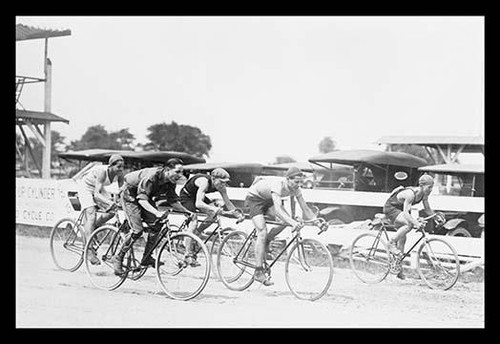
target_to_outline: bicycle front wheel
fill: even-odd
[[[71,272],[75,271],[83,264],[83,251],[85,244],[85,239],[80,226],[77,226],[75,220],[70,218],[65,218],[58,221],[52,228],[50,236],[50,250],[54,264],[60,269]]]
[[[111,263],[111,259],[119,250],[124,239],[118,232],[117,228],[111,225],[104,225],[95,230],[90,237],[86,246],[85,245],[84,257],[86,270],[92,284],[97,288],[110,291],[116,289],[123,284],[127,277],[127,273],[119,276],[115,275],[113,267]],[[89,251],[91,255],[93,250],[99,260],[99,264],[92,264],[89,258]]]
[[[163,290],[169,297],[178,300],[189,300],[199,295],[205,287],[209,279],[211,267],[209,253],[205,244],[197,236],[187,232],[179,232],[179,233],[168,235],[158,254],[156,267],[157,279]],[[186,239],[192,239],[192,247],[197,247],[196,263],[189,262],[186,257]]]
[[[331,285],[333,278],[333,260],[329,251],[325,245],[319,241],[314,239],[304,239],[295,244],[288,254],[285,265],[285,276],[287,285],[290,290],[297,298],[305,300],[313,301],[317,300],[326,294]]]
[[[218,231],[213,237],[210,241],[211,242],[206,244],[209,246],[209,250],[211,258],[212,269],[216,269],[216,265],[217,255],[220,247],[224,238],[235,230],[235,229],[229,227],[224,229],[220,228],[219,227]],[[218,278],[218,274],[215,274],[217,278]]]
[[[366,233],[358,236],[353,242],[350,249],[350,257],[349,255],[351,269],[358,278],[365,283],[372,284],[378,283],[386,278],[390,270],[390,255],[385,242],[381,239],[379,235],[371,233]]]
[[[459,258],[454,248],[449,243],[442,239],[438,238],[431,238],[422,244],[418,250],[417,271],[422,279],[430,288],[434,289],[447,290],[454,286],[458,279],[460,274],[460,263]]]

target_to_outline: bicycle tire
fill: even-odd
[[[228,289],[238,291],[242,291],[250,287],[254,280],[254,269],[248,266],[235,262],[235,259],[238,253],[243,254],[237,259],[250,263],[254,258],[254,240],[247,240],[248,235],[242,231],[233,231],[224,238],[219,248],[217,255],[217,271],[219,278]]]
[[[417,272],[424,282],[432,289],[447,290],[453,287],[456,283],[460,275],[460,261],[455,249],[445,240],[438,238],[430,238],[423,243],[419,248],[417,256]]]
[[[115,275],[113,267],[110,260],[120,247],[123,239],[118,233],[118,229],[112,225],[103,225],[95,230],[89,239],[85,247],[84,254],[84,259],[87,273],[92,284],[97,288],[110,291],[114,290],[121,286],[127,278],[128,273],[119,276]],[[100,265],[93,265],[88,258],[88,253],[91,248],[95,249],[97,257],[100,261]]]
[[[63,218],[54,225],[51,231],[49,243],[52,259],[54,263],[59,269],[70,272],[76,271],[83,264],[83,252],[85,244],[85,238],[79,226],[76,226],[76,220],[72,218]]]
[[[209,250],[211,259],[212,269],[215,270],[216,266],[217,255],[219,250],[219,248],[224,238],[230,233],[236,230],[230,227],[226,227],[228,228],[218,229],[218,233],[215,234],[211,240],[210,246]],[[218,278],[218,274],[215,274],[215,277]]]
[[[193,234],[186,232],[179,232],[168,236],[167,239],[163,244],[158,254],[156,268],[156,274],[158,282],[166,295],[173,299],[186,301],[194,298],[202,292],[209,280],[211,267],[209,253],[207,247],[199,237]],[[185,256],[186,251],[184,243],[187,238],[193,240],[199,247],[197,255],[197,261],[201,266],[195,266],[186,265]]]
[[[375,284],[380,282],[386,278],[390,270],[390,254],[388,250],[387,245],[383,239],[378,234],[370,233],[365,233],[356,237],[351,245],[349,255],[350,266],[355,276],[363,282],[369,284]]]
[[[287,256],[285,264],[285,277],[286,283],[291,292],[299,299],[313,301],[317,300],[324,296],[328,291],[332,283],[334,271],[333,264],[333,259],[327,247],[319,241],[315,239],[303,239],[299,242],[295,243]]]

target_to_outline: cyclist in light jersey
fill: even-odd
[[[78,183],[79,187],[78,195],[81,205],[82,211],[84,211],[84,234],[87,240],[94,230],[106,222],[115,215],[111,212],[107,212],[114,204],[110,194],[103,188],[117,181],[119,188],[123,183],[123,176],[124,160],[119,154],[112,154],[108,161],[108,165],[99,165],[92,168]],[[94,251],[90,249],[89,254],[90,263],[95,264],[100,264],[99,260],[95,255]],[[97,220],[97,207],[106,212],[98,218]]]
[[[288,224],[294,229],[298,228],[300,224],[290,216],[284,207],[282,202],[282,198],[292,196],[296,198],[302,211],[304,218],[310,220],[316,217],[314,213],[307,205],[304,199],[300,188],[304,175],[301,170],[296,167],[292,167],[286,171],[284,180],[277,180],[263,179],[255,181],[253,185],[249,188],[246,198],[246,205],[249,209],[249,215],[258,233],[255,248],[256,261],[255,280],[267,286],[275,284],[263,273],[263,264],[265,260],[266,251],[269,244],[275,236],[279,234]],[[277,217],[285,223],[284,225],[279,225],[268,232],[267,229],[265,215],[269,215],[273,217]]]

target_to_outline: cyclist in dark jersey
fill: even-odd
[[[229,173],[225,170],[221,168],[217,168],[211,171],[210,175],[206,174],[196,174],[187,180],[180,192],[180,202],[184,207],[193,212],[200,212],[208,215],[204,224],[198,228],[198,220],[196,214],[193,218],[189,226],[188,231],[194,233],[196,228],[197,235],[204,229],[211,225],[211,220],[223,209],[216,206],[205,194],[219,192],[223,202],[228,211],[233,212],[237,209],[227,196],[227,183],[230,179]],[[187,258],[191,265],[197,266],[196,257],[192,256]],[[186,239],[186,246],[191,253],[191,239]]]
[[[416,204],[423,202],[424,210],[429,216],[435,213],[430,207],[428,199],[434,185],[434,181],[432,177],[428,175],[422,175],[419,179],[417,187],[399,187],[394,190],[386,202],[383,209],[385,215],[395,226],[397,230],[396,235],[389,241],[389,250],[395,254],[403,254],[406,240],[406,234],[414,228],[418,228],[421,224],[411,214],[411,207]],[[402,271],[396,276],[402,279],[406,278]]]

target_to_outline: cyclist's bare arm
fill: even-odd
[[[311,220],[316,218],[316,216],[312,210],[310,209],[302,195],[302,193],[299,193],[296,197],[297,200],[302,211],[302,216],[303,216],[305,220]]]
[[[427,215],[431,215],[435,213],[434,212],[431,208],[428,199],[428,195],[425,195],[422,201],[423,206],[425,211]]]
[[[106,204],[108,207],[112,205],[112,202],[110,198],[106,196],[106,192],[104,189],[104,182],[106,178],[106,172],[104,171],[100,171],[96,178],[96,182],[94,191],[93,195],[94,197],[98,202]]]
[[[271,192],[272,200],[273,198],[273,203],[276,213],[277,217],[279,218],[286,223],[295,228],[298,224],[298,222],[293,219],[288,213],[282,204],[281,199],[281,198],[277,193],[273,192]]]
[[[415,227],[417,228],[421,225],[420,224],[411,214],[411,209],[414,197],[413,191],[408,190],[401,192],[398,196],[398,198],[401,197],[404,199],[403,210],[403,212],[405,219]]]
[[[204,202],[205,195],[208,188],[208,182],[209,181],[204,178],[200,178],[195,181],[195,183],[198,187],[195,204],[196,208],[204,212],[213,213],[217,212],[220,209],[216,207],[208,204]]]
[[[225,185],[219,190],[218,190],[223,200],[225,207],[226,205],[227,210],[232,211],[236,209],[236,208],[229,198]]]

